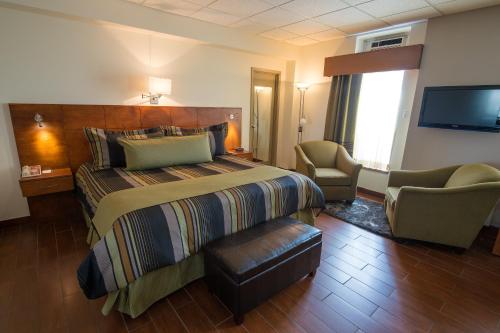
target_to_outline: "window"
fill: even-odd
[[[355,138],[353,155],[356,160],[363,164],[364,167],[385,171],[388,170],[398,115],[404,71],[396,71],[369,73],[363,74],[360,91],[359,101],[356,118]]]

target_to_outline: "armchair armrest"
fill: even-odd
[[[315,172],[315,167],[305,154],[304,152],[298,144],[296,147],[295,145],[296,157],[296,168],[297,172],[298,172],[305,175],[314,180],[316,171]]]
[[[500,182],[491,182],[451,188],[427,188],[407,186],[402,186],[395,205],[393,232],[396,237],[423,239],[429,241],[465,248],[469,247],[486,221],[500,196]]]
[[[359,173],[362,168],[362,164],[358,163],[351,157],[343,146],[339,145],[337,153],[336,164],[337,169],[349,175],[353,178],[353,183],[357,183],[357,179],[359,175]]]
[[[394,171],[390,171],[389,174],[388,187],[397,187],[408,186],[428,188],[438,188],[443,187],[451,175],[459,166],[453,166],[449,167],[431,170],[415,171],[406,170]]]

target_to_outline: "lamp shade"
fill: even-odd
[[[255,86],[254,88],[257,93],[263,92],[264,91],[266,87],[260,86]]]
[[[302,82],[300,82],[296,84],[297,89],[301,91],[304,91],[308,89],[309,88],[309,84]]]
[[[152,94],[156,94],[169,95],[171,94],[172,82],[170,79],[166,78],[153,77],[149,77],[149,92]]]

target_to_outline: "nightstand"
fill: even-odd
[[[19,181],[23,196],[27,196],[31,219],[38,222],[43,221],[55,221],[61,219],[65,219],[74,215],[75,207],[78,212],[78,205],[73,192],[74,188],[73,174],[70,168],[63,168],[59,169],[53,169],[51,173],[31,177],[21,178]]]
[[[244,151],[240,151],[230,150],[228,152],[229,155],[233,155],[233,156],[248,160],[253,161],[253,153],[245,150]]]
[[[72,191],[74,189],[73,176],[71,169],[67,168],[60,169],[53,169],[51,173],[31,177],[21,178],[19,181],[23,196],[27,197],[31,197],[48,194],[68,191]]]

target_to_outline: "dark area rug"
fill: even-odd
[[[326,207],[324,213],[372,232],[388,238],[393,238],[389,223],[384,210],[383,204],[373,201],[361,198],[357,198],[351,205],[342,201],[326,203]]]

